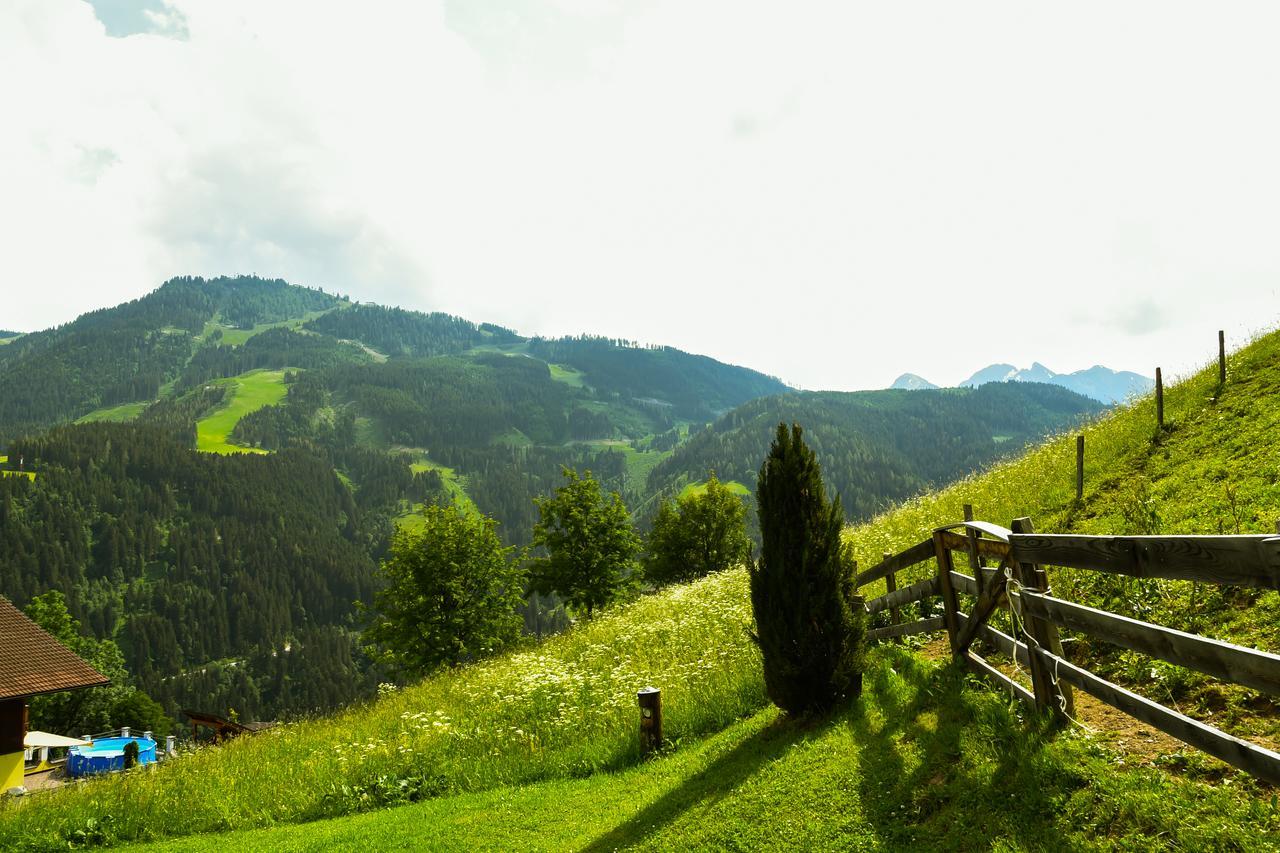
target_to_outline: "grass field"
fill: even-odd
[[[743,497],[747,497],[751,495],[751,491],[746,485],[734,480],[724,481],[721,484],[732,493]],[[694,495],[700,495],[706,491],[707,483],[703,482],[686,484],[679,494],[679,498],[683,498]]]
[[[216,453],[266,453],[262,449],[242,447],[230,443],[228,439],[235,426],[244,415],[268,405],[274,405],[283,400],[287,392],[284,377],[285,370],[257,370],[229,379],[218,380],[216,384],[226,384],[230,389],[227,401],[210,415],[197,423],[197,450]]]
[[[553,364],[549,364],[550,373],[552,379],[569,385],[576,388],[586,388],[585,373],[567,365]]]
[[[249,329],[242,329],[221,323],[216,320],[207,322],[198,338],[200,341],[206,340],[216,331],[221,332],[221,343],[236,346],[243,344],[250,338],[268,329],[284,327],[300,330],[304,324],[327,313],[330,309],[323,311],[308,312],[304,316],[278,322],[257,324]]]
[[[100,408],[77,419],[76,423],[107,422],[123,422],[132,420],[138,417],[153,401],[142,401],[122,404],[112,407]]]
[[[852,850],[1075,850],[1099,847],[1264,850],[1280,842],[1280,814],[1251,783],[1211,786],[1170,777],[1158,770],[1118,767],[1115,756],[1081,732],[1050,739],[1040,720],[1025,721],[997,695],[969,686],[960,671],[919,660],[900,647],[885,646],[873,655],[863,699],[830,718],[806,723],[788,722],[773,707],[761,710],[664,757],[617,772],[439,798],[387,811],[272,829],[202,837],[144,848],[169,851],[374,849],[608,851],[619,849]]]
[[[454,505],[473,517],[478,517],[481,513],[466,491],[466,480],[453,469],[433,462],[424,455],[410,465],[412,471],[416,473],[435,470],[440,474],[446,493]],[[415,530],[420,529],[423,523],[421,514],[422,504],[415,504],[410,510],[395,519],[397,525]]]

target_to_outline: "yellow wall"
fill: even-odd
[[[7,792],[10,788],[22,786],[24,782],[24,756],[23,752],[11,753],[13,754],[0,755],[0,794]]]

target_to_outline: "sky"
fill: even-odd
[[[773,374],[800,388],[839,390],[884,387],[903,371],[951,385],[993,361],[1070,371],[1093,366],[1177,374],[1215,358],[1218,328],[1236,345],[1280,323],[1280,52],[1273,49],[1280,11],[1274,3],[774,2],[743,0],[421,0],[351,4],[248,0],[0,0],[0,327],[30,332],[145,294],[173,275],[260,274],[376,302],[497,323],[531,335],[591,333],[675,346]]]

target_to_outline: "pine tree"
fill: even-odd
[[[750,569],[750,589],[756,625],[755,639],[762,650],[766,691],[772,701],[790,715],[819,713],[860,694],[865,629],[860,598],[856,597],[849,568],[842,558],[840,534],[844,519],[839,497],[828,503],[817,458],[804,443],[800,426],[779,424],[775,439],[759,473],[757,499],[762,544],[759,561]]]

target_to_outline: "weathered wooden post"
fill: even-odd
[[[1076,500],[1081,502],[1083,498],[1084,482],[1084,468],[1085,436],[1081,434],[1076,437]]]
[[[1074,701],[1071,687],[1060,680],[1055,688],[1052,673],[1034,651],[1034,644],[1059,657],[1064,657],[1058,628],[1054,623],[1027,615],[1022,618],[1024,630],[1028,636],[1028,648],[1034,693],[1037,707],[1042,709],[1048,707],[1060,718],[1074,715]],[[1041,565],[1015,562],[1019,582],[1023,587],[1045,594],[1049,593],[1047,574]],[[1010,531],[1015,534],[1033,534],[1034,529],[1031,519],[1025,517],[1012,520]],[[1059,696],[1064,700],[1065,711],[1059,703]]]
[[[1219,330],[1218,334],[1219,352],[1219,385],[1225,385],[1226,373],[1225,336],[1223,330]]]
[[[885,576],[886,590],[886,594],[892,593],[897,590],[896,576],[896,572],[892,572]],[[892,624],[897,624],[901,622],[899,607],[892,607],[890,610]],[[888,560],[892,556],[892,552],[884,552],[882,556],[884,560]]]
[[[984,563],[978,551],[978,537],[976,532],[971,529],[966,528],[966,537],[969,545],[968,552],[971,569],[980,595],[984,587],[985,576],[982,570]],[[975,517],[972,504],[965,503],[963,507],[964,521],[973,522]]]
[[[934,531],[933,540],[938,571],[939,591],[943,604],[943,616],[953,654],[958,656],[959,625],[958,620],[958,605],[955,591],[950,577],[953,566],[951,554],[943,540],[943,531]]]
[[[1155,372],[1157,417],[1158,428],[1163,429],[1164,425],[1164,408],[1163,391],[1162,372],[1160,367],[1157,367]]]
[[[663,743],[661,694],[660,689],[652,687],[646,687],[638,691],[637,696],[641,714],[640,719],[640,731],[642,755],[648,755],[662,748]]]

